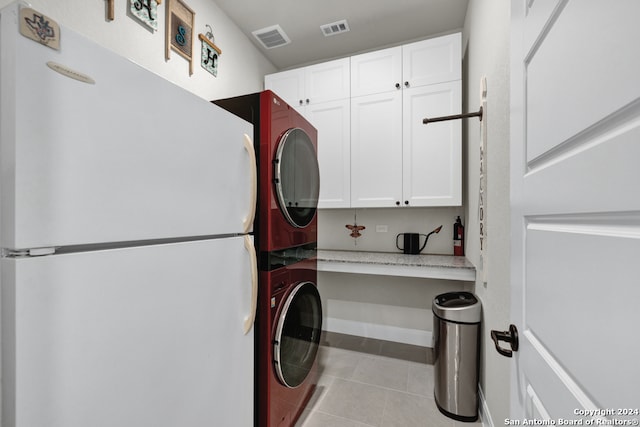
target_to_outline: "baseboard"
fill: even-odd
[[[425,347],[432,347],[432,332],[428,331],[397,327],[393,326],[376,324],[333,318],[328,317],[324,319],[323,329],[332,332],[363,337],[408,344]]]
[[[478,387],[479,399],[479,406],[480,418],[482,422],[483,427],[494,427],[494,424],[482,389],[479,385]]]
[[[374,355],[433,365],[433,352],[431,348],[427,347],[377,339],[345,334],[323,330],[320,345],[324,347],[341,349]]]

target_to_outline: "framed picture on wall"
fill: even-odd
[[[166,8],[166,36],[165,59],[169,61],[171,50],[173,50],[189,61],[189,74],[193,75],[193,31],[195,19],[195,12],[190,8],[181,0],[168,0]]]
[[[160,5],[162,0],[130,0],[129,10],[131,15],[139,20],[144,25],[153,31],[157,31],[158,27],[157,11],[159,3]]]

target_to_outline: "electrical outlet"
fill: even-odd
[[[380,233],[384,233],[388,232],[388,226],[386,225],[376,225],[376,232]]]

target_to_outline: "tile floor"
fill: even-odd
[[[477,427],[483,425],[479,422],[473,423],[457,422],[442,415],[437,408],[433,396],[433,366],[424,362],[418,362],[391,357],[323,345],[318,352],[320,376],[317,388],[306,409],[296,424],[296,427],[364,427],[368,426],[389,427],[412,427],[417,426],[440,427]]]

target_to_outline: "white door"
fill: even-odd
[[[348,57],[336,60],[330,61],[310,66],[304,68],[305,77],[304,79],[305,83],[304,100],[305,105],[313,105],[335,100],[346,99],[350,98],[350,61]]]
[[[296,109],[297,111],[302,112],[305,105],[303,99],[305,88],[304,69],[294,69],[268,75],[265,76],[265,89],[270,90],[283,99],[288,104]]]
[[[394,47],[353,56],[350,58],[351,62],[351,98],[356,97],[399,90],[402,88],[402,47]]]
[[[407,44],[402,46],[402,61],[403,85],[407,88],[413,88],[421,86],[457,80],[461,80],[461,32],[449,35]]]
[[[457,120],[424,125],[422,119],[461,113],[461,80],[407,89],[403,92],[403,202],[408,200],[408,206],[459,206],[462,201],[462,160],[461,121]]]
[[[351,207],[392,207],[401,205],[402,189],[402,91],[395,91],[359,97],[351,99]]]
[[[252,321],[252,256],[242,237],[28,258],[2,258],[3,308],[3,330],[13,332],[3,334],[3,427],[83,427],[144,426],[154,427],[253,426],[253,329],[246,332],[245,324]]]
[[[638,338],[640,289],[640,166],[640,57],[638,53],[640,2],[632,0],[517,1],[512,2],[512,99],[511,120],[512,272],[513,322],[519,330],[520,349],[514,355],[512,382],[512,418],[579,419],[586,410],[611,419],[624,419],[624,411],[630,409],[637,421],[640,408],[640,342]]]
[[[351,169],[350,160],[350,100],[346,99],[318,104],[313,104],[306,107],[304,115],[318,131],[318,161],[320,172],[320,194],[318,204],[318,208],[342,208],[350,206],[350,173]]]

